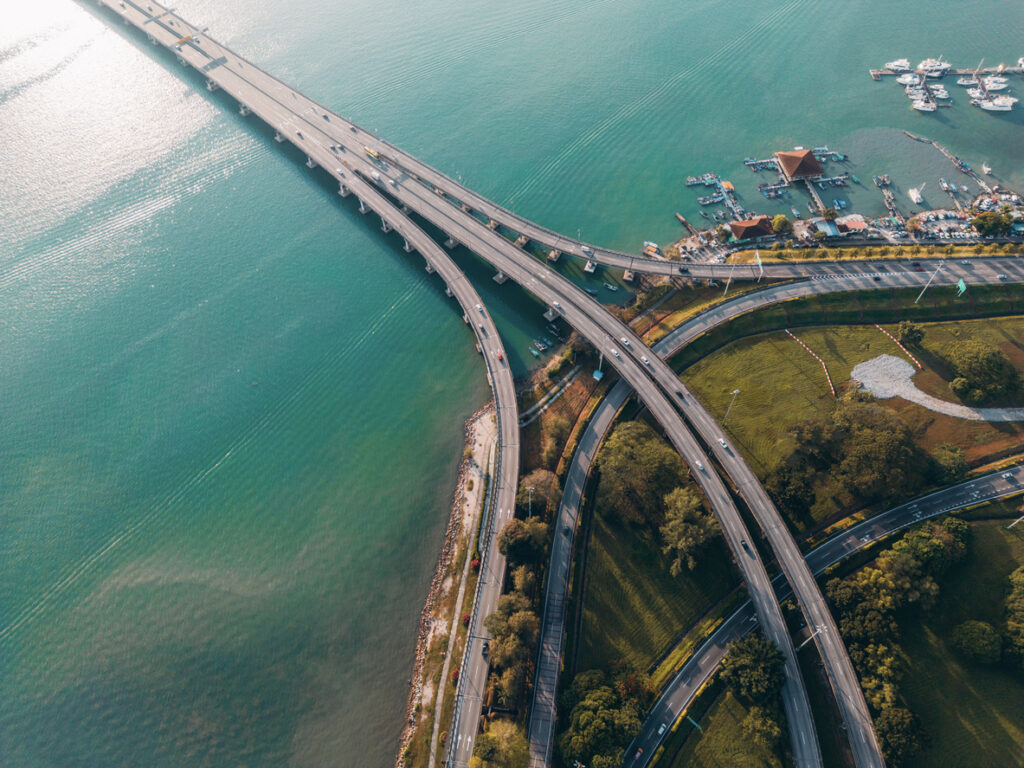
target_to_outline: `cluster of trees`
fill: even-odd
[[[944,354],[946,361],[954,371],[954,377],[950,384],[950,388],[962,401],[973,404],[979,404],[1014,393],[1019,388],[1019,375],[1004,353],[996,347],[976,340],[966,340],[953,343]]]
[[[772,229],[776,235],[784,235],[793,231],[793,224],[785,214],[776,214],[772,220]]]
[[[1009,589],[1005,602],[1005,627],[1002,631],[988,622],[971,619],[960,624],[953,630],[950,640],[954,648],[970,661],[981,664],[992,665],[1003,661],[1015,667],[1024,667],[1024,565],[1009,575]]]
[[[653,699],[653,691],[646,677],[629,667],[615,670],[610,674],[600,670],[590,670],[576,675],[569,689],[561,695],[561,710],[568,713],[568,726],[558,739],[559,750],[565,763],[571,765],[576,760],[592,768],[617,768],[623,764],[625,746],[639,733],[643,718]]]
[[[750,634],[732,644],[723,659],[720,675],[723,683],[748,705],[748,713],[742,724],[743,731],[756,743],[769,749],[775,749],[782,735],[784,718],[779,702],[779,695],[785,681],[784,670],[784,657],[781,651],[758,631]]]
[[[827,477],[833,491],[845,492],[862,504],[892,497],[894,489],[901,495],[913,495],[927,482],[953,483],[962,479],[967,473],[966,457],[959,447],[944,443],[929,454],[918,446],[911,430],[897,413],[878,403],[868,392],[854,391],[842,395],[829,419],[809,419],[791,429],[797,448],[767,475],[765,485],[780,509],[793,520],[805,519],[817,496],[815,488],[819,477]]]
[[[497,609],[484,619],[484,625],[491,636],[489,655],[491,673],[488,685],[490,701],[508,709],[515,709],[521,704],[527,681],[531,679],[539,634],[540,622],[537,610],[538,592],[537,587],[546,558],[549,544],[549,522],[557,509],[561,492],[556,475],[546,470],[535,470],[521,479],[516,501],[517,514],[524,516],[511,519],[498,534],[499,551],[506,557],[510,575],[511,590],[500,598]],[[502,764],[485,762],[481,765]]]
[[[1007,209],[1001,212],[985,212],[980,214],[971,220],[971,224],[982,236],[996,236],[1009,234],[1012,230],[1014,221]]]
[[[684,466],[678,454],[648,426],[641,422],[626,422],[617,426],[597,456],[596,465],[600,472],[600,498],[624,524],[650,524],[658,527],[664,552],[670,559],[669,567],[673,575],[678,575],[684,568],[695,569],[698,555],[720,532],[717,522],[705,506],[699,493],[691,486],[685,485]]]
[[[902,701],[898,686],[903,670],[904,653],[899,646],[899,628],[896,620],[897,612],[912,607],[927,609],[935,603],[939,592],[938,579],[963,558],[969,542],[970,528],[964,521],[948,517],[941,522],[929,522],[907,533],[872,563],[846,579],[832,578],[826,585],[826,593],[836,609],[841,633],[847,643],[851,659],[858,673],[868,702],[876,714],[875,723],[877,733],[888,764],[897,768],[921,748],[923,736],[919,723]]]
[[[469,764],[470,768],[526,768],[529,764],[529,744],[525,736],[515,723],[507,720],[496,720],[491,723],[485,732],[478,735],[474,747],[474,751]]]
[[[1006,611],[1005,618],[1006,625],[1005,648],[1007,656],[1016,662],[1020,667],[1024,668],[1024,565],[1014,571],[1009,578],[1010,590],[1007,596],[1005,606]]]
[[[931,460],[915,443],[911,431],[895,412],[880,405],[867,393],[855,391],[845,395],[839,400],[829,420],[813,419],[798,423],[792,431],[797,447],[791,455],[774,469],[766,479],[766,486],[780,508],[792,518],[802,518],[815,499],[814,482],[818,473],[827,474],[837,488],[866,503],[891,495],[893,488],[911,494],[921,487],[931,467]]]

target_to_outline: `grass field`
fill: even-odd
[[[678,577],[671,576],[668,568],[669,560],[661,553],[658,533],[650,528],[635,527],[627,528],[600,507],[600,488],[592,525],[583,595],[583,617],[578,670],[599,668],[619,659],[629,660],[640,670],[648,670],[695,621],[739,583],[724,543],[717,542],[703,554],[697,572],[685,572]]]
[[[1003,666],[989,667],[966,662],[950,648],[947,641],[954,626],[968,619],[986,620],[998,626],[1002,617],[1007,575],[1024,561],[1024,524],[1007,532],[1004,521],[972,522],[974,534],[969,560],[944,580],[937,607],[922,620],[901,620],[902,645],[908,656],[908,669],[901,686],[911,708],[920,718],[931,743],[911,764],[912,768],[986,768],[1024,766],[1024,672]]]
[[[725,424],[733,440],[761,477],[794,448],[788,433],[793,425],[809,418],[826,418],[834,405],[821,365],[784,332],[777,331],[739,339],[684,370],[682,379],[720,422],[724,417],[735,389],[741,390]],[[1013,451],[1024,442],[1024,425],[1016,423],[993,424],[968,421],[939,414],[899,399],[881,401],[901,414],[926,450],[947,442],[963,447],[969,463],[978,465],[990,457]],[[924,353],[918,356],[926,368],[914,377],[920,388],[944,399],[955,400],[947,385],[949,374],[941,360],[941,350],[956,339],[976,339],[998,345],[1020,371],[1024,369],[1024,318],[1016,317],[925,324]],[[800,328],[793,332],[825,361],[837,389],[848,381],[854,365],[882,354],[904,355],[896,345],[871,324]],[[821,509],[818,519],[829,512]]]
[[[670,768],[782,768],[783,763],[777,755],[763,748],[755,746],[743,732],[741,724],[747,713],[746,708],[731,692],[725,691],[715,701],[708,712],[699,722],[703,730],[691,733]]]

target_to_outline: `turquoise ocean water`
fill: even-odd
[[[6,13],[0,42],[0,763],[6,766],[388,766],[401,728],[416,625],[445,524],[466,417],[489,397],[470,336],[436,278],[316,176],[167,56],[83,3],[43,0]],[[672,212],[700,218],[683,176],[713,170],[733,179],[750,209],[789,210],[761,201],[742,157],[824,143],[848,154],[855,174],[890,173],[901,191],[957,174],[938,152],[902,139],[901,128],[937,139],[977,166],[987,160],[1001,181],[1024,188],[1024,110],[996,116],[972,109],[954,84],[955,106],[929,116],[914,113],[896,84],[871,82],[866,70],[891,58],[944,55],[958,65],[1017,61],[1024,6],[999,0],[971,3],[582,1],[462,2],[181,0],[178,11],[293,85],[544,225],[635,251],[643,239],[669,241],[680,231]],[[542,330],[538,305],[465,254],[458,255],[501,323],[512,359],[523,370],[528,342]],[[849,192],[852,208],[878,214],[882,198],[869,186]]]

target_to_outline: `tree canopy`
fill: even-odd
[[[498,538],[499,550],[514,565],[526,563],[535,563],[542,559],[545,553],[548,534],[548,525],[538,517],[531,517],[524,521],[514,517],[502,528]]]
[[[599,498],[611,508],[623,521],[636,522],[661,520],[663,498],[673,489],[682,484],[684,476],[683,464],[678,454],[646,424],[634,421],[620,424],[605,442],[598,454],[596,464],[600,472]]]
[[[1005,600],[1006,624],[1005,648],[1007,655],[1014,659],[1024,669],[1024,565],[1012,572],[1009,578],[1010,590]],[[1024,512],[1024,508],[1018,511]]]
[[[722,681],[737,694],[751,701],[761,704],[772,702],[777,696],[785,681],[784,672],[784,657],[781,651],[759,632],[755,632],[733,643],[722,660],[721,677]]]
[[[721,532],[717,521],[706,509],[697,491],[691,488],[677,488],[665,497],[665,521],[660,530],[663,541],[663,552],[673,558],[669,569],[673,577],[680,574],[684,566],[692,571],[697,565],[696,555],[710,541]]]
[[[895,335],[899,342],[907,346],[919,346],[923,340],[924,336],[924,331],[920,325],[909,320],[903,320],[899,324]]]
[[[992,625],[986,622],[974,620],[968,620],[958,625],[952,632],[951,643],[956,650],[969,659],[984,664],[995,664],[1000,660],[1002,649],[1002,636]]]
[[[639,733],[642,723],[639,702],[629,696],[623,686],[618,685],[603,672],[591,670],[577,675],[563,698],[563,703],[569,712],[569,725],[559,738],[559,749],[566,764],[577,760],[589,766],[600,768],[622,765],[625,746]]]
[[[971,225],[983,236],[995,236],[1007,234],[1012,230],[1013,222],[1012,216],[1007,212],[1002,212],[998,213],[993,211],[981,213],[971,221]]]
[[[557,511],[561,496],[561,489],[556,475],[551,471],[544,469],[536,469],[521,478],[516,497],[517,512],[525,517],[531,514],[548,520]],[[533,488],[531,505],[529,488]]]
[[[496,720],[490,724],[487,730],[477,736],[469,768],[526,768],[529,764],[529,744],[524,735],[513,722],[506,720]]]
[[[793,223],[783,214],[776,214],[772,220],[772,228],[775,234],[784,235],[793,231]]]
[[[951,390],[962,400],[968,403],[977,404],[1015,392],[1019,383],[1019,376],[1004,353],[995,346],[976,340],[965,340],[952,343],[945,354],[946,360],[953,369],[956,376],[950,384]]]

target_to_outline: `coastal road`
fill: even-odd
[[[582,436],[567,473],[555,525],[560,534],[553,539],[543,617],[537,675],[529,724],[531,751],[535,758],[533,766],[547,765],[553,748],[558,675],[565,635],[565,606],[568,598],[574,534],[577,529],[583,490],[598,449],[613,424],[616,415],[633,392],[627,382],[619,381],[595,410]],[[886,275],[879,281],[868,275],[844,279],[794,282],[746,293],[702,312],[669,333],[652,348],[660,357],[668,358],[700,335],[740,315],[784,301],[816,294],[871,289],[890,289],[919,285],[919,279],[915,272],[899,272]],[[1024,269],[1012,258],[973,263],[971,269],[975,282],[999,283],[997,275],[1007,270],[1017,270],[1016,280],[1024,281]]]
[[[815,575],[820,575],[829,567],[872,543],[926,519],[1024,491],[1024,466],[1019,465],[1010,469],[991,473],[904,503],[837,534],[808,553],[806,559],[809,567]],[[689,707],[700,688],[716,670],[730,644],[755,627],[755,615],[749,602],[745,602],[719,626],[697,650],[668,684],[648,715],[640,734],[633,743],[625,765],[629,768],[645,768],[668,733],[659,736],[658,731],[664,723],[670,726]],[[774,579],[780,599],[786,599],[791,593],[780,574]],[[638,747],[645,750],[640,760],[632,760],[631,756]]]

